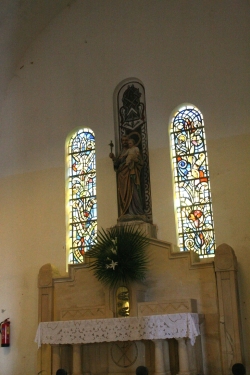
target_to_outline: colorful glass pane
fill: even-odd
[[[210,184],[204,124],[202,115],[198,109],[192,106],[185,106],[178,111],[174,116],[171,123],[170,134],[174,180],[175,198],[179,244],[181,251],[194,251],[198,253],[200,257],[214,256],[215,243]]]
[[[97,212],[96,189],[96,169],[95,146],[95,138],[94,134],[90,129],[84,128],[76,132],[70,139],[68,143],[67,157],[68,181],[68,195],[69,213],[68,217],[69,243],[69,259],[70,263],[80,263],[84,261],[84,253],[88,251],[95,241],[97,234]]]

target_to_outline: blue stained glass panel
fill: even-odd
[[[198,109],[192,106],[185,106],[178,111],[174,116],[171,123],[170,134],[172,157],[175,200],[177,219],[179,245],[182,251],[194,251],[198,253],[200,257],[206,257],[213,256],[215,249],[215,242],[212,207],[209,173],[204,124],[202,114]]]
[[[67,168],[68,172],[69,210],[69,220],[68,224],[70,244],[69,253],[69,259],[70,263],[80,263],[84,261],[84,253],[89,250],[96,240],[97,232],[97,212],[96,189],[96,169],[95,146],[95,138],[94,134],[90,129],[84,128],[76,132],[70,139],[68,143],[68,161]]]

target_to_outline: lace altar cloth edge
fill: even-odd
[[[132,341],[160,339],[181,338],[188,337],[193,346],[197,336],[200,335],[199,322],[199,315],[196,313],[179,313],[177,314],[155,315],[139,317],[111,318],[103,319],[78,320],[64,321],[41,322],[38,327],[36,334],[35,341],[39,347],[43,344],[49,344],[53,345],[64,344],[78,344],[123,341]]]

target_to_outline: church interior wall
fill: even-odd
[[[5,375],[35,374],[37,349],[34,339],[38,321],[38,301],[37,278],[40,267],[47,262],[55,265],[62,275],[66,275],[65,222],[65,141],[69,133],[80,127],[90,127],[96,135],[98,228],[107,228],[116,224],[117,214],[115,174],[109,156],[109,141],[114,139],[114,122],[113,93],[118,83],[131,76],[141,80],[145,86],[146,96],[153,221],[158,229],[158,239],[176,244],[175,220],[168,129],[171,114],[182,103],[192,103],[203,113],[206,132],[217,246],[225,242],[233,248],[238,259],[240,298],[243,330],[245,365],[250,368],[249,342],[250,328],[248,314],[250,310],[249,249],[249,224],[250,210],[248,201],[250,161],[248,157],[250,141],[249,126],[249,13],[249,3],[243,2],[239,5],[231,2],[201,1],[120,1],[77,0],[53,19],[30,46],[18,64],[9,85],[1,111],[0,163],[1,231],[1,252],[0,319],[11,318],[11,347],[0,349],[1,373]]]

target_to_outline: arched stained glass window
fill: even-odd
[[[84,262],[84,253],[88,251],[95,241],[97,233],[97,212],[96,189],[96,168],[95,145],[95,137],[93,131],[87,128],[83,128],[74,133],[69,139],[67,143],[67,182],[66,186],[67,220],[67,248],[70,263],[79,263]]]
[[[194,251],[202,258],[214,256],[215,248],[215,243],[212,208],[209,173],[203,116],[200,111],[192,105],[186,105],[179,109],[173,116],[170,127],[170,135],[174,180],[174,184],[175,202],[179,244],[181,251]]]

